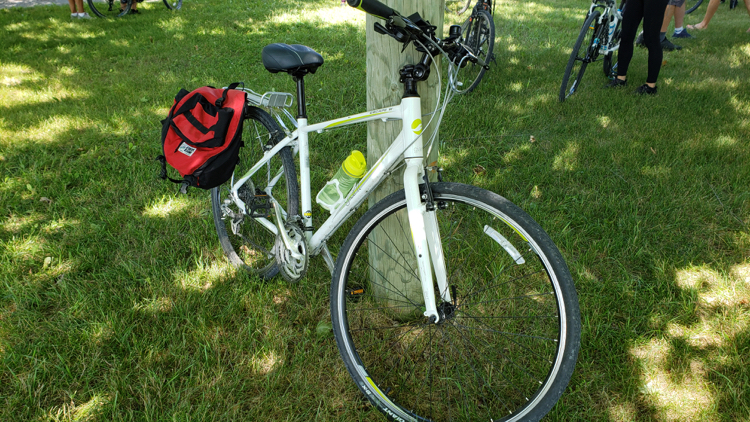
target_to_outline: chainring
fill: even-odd
[[[303,230],[296,224],[288,222],[285,226],[285,229],[292,241],[292,247],[301,257],[295,258],[286,247],[282,238],[281,234],[277,234],[274,249],[276,261],[281,275],[284,280],[291,283],[296,283],[304,277],[308,268],[309,258],[308,250]]]

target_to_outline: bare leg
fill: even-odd
[[[76,13],[77,13],[76,10],[74,0],[67,0],[69,1],[70,11],[71,9],[71,14]]]
[[[745,5],[749,16],[750,16],[750,0],[744,0]],[[749,33],[750,33],[750,28],[746,31]]]
[[[678,8],[675,8],[674,13],[674,15],[675,27],[679,28],[684,26],[684,18],[686,10],[686,3],[682,3],[684,4]]]
[[[83,2],[82,0],[75,0],[76,6],[78,13],[84,13],[84,9]]]
[[[695,25],[688,25],[688,29],[694,29],[699,30],[706,29],[710,21],[716,12],[720,4],[720,0],[710,0],[708,6],[707,11],[702,21]],[[750,1],[750,0],[746,0],[746,2]]]
[[[673,15],[675,15],[675,6],[669,5],[668,5],[665,10],[664,18],[660,32],[667,32]]]

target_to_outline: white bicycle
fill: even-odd
[[[376,0],[349,0],[349,5],[385,19],[385,26],[376,23],[376,31],[406,44],[413,42],[422,55],[420,62],[400,69],[404,92],[401,104],[310,125],[306,117],[304,76],[317,70],[324,58],[310,48],[300,45],[272,44],[263,49],[263,62],[268,71],[291,73],[297,84],[297,119],[287,111],[295,96],[272,92],[260,95],[246,89],[250,105],[243,125],[245,145],[233,178],[211,191],[213,215],[221,244],[231,263],[267,278],[279,273],[290,282],[304,277],[311,256],[322,255],[333,275],[330,297],[333,331],[344,362],[356,384],[368,399],[392,421],[434,420],[540,420],[560,398],[574,370],[580,342],[580,317],[575,287],[560,252],[540,226],[524,211],[495,193],[470,185],[431,181],[425,176],[437,169],[425,166],[422,131],[424,125],[416,83],[427,79],[433,59],[441,54],[449,58],[448,92],[429,124],[438,125],[460,78],[460,69],[468,61],[485,65],[462,46],[460,27],[452,27],[448,39],[436,39],[435,28],[415,14],[407,18]],[[313,227],[308,134],[375,120],[402,120],[402,131],[386,151],[317,230]],[[382,199],[362,215],[347,236],[334,263],[325,242],[365,201],[374,188],[403,165],[404,189]],[[294,156],[299,155],[299,187]]]

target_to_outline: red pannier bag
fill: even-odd
[[[240,84],[234,83],[224,90],[208,86],[202,87],[190,92],[184,89],[178,93],[166,119],[162,121],[162,143],[163,155],[157,157],[162,166],[161,178],[181,184],[180,192],[185,193],[188,186],[210,189],[224,183],[230,178],[239,159],[239,150],[243,145],[241,138],[243,118],[246,102],[246,92],[234,89]],[[178,180],[167,177],[166,163],[177,170],[183,179]]]

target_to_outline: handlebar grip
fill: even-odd
[[[396,14],[395,10],[389,7],[377,0],[347,0],[349,6],[353,7],[380,18],[385,19],[390,18]]]

